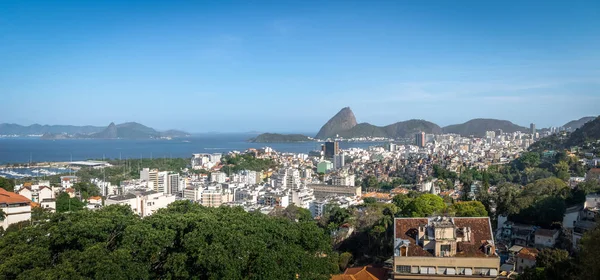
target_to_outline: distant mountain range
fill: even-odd
[[[579,120],[577,121],[572,121],[576,124],[582,124],[576,130],[569,134],[558,133],[541,139],[532,144],[529,148],[530,151],[541,152],[549,150],[559,150],[572,148],[573,146],[584,147],[597,146],[597,141],[600,141],[600,117],[597,117],[585,122]]]
[[[502,130],[503,132],[510,133],[519,131],[524,132],[529,132],[529,128],[518,125],[506,120],[490,119],[479,118],[470,120],[461,124],[450,125],[443,128],[434,123],[424,120],[413,119],[399,122],[384,126],[378,126],[367,123],[358,123],[354,114],[349,107],[345,107],[336,114],[323,125],[314,138],[324,140],[324,139],[341,137],[346,138],[372,137],[401,138],[413,137],[416,133],[423,132],[430,134],[452,133],[464,136],[484,137],[487,131],[495,131]],[[304,141],[308,136],[300,135],[294,135],[286,138],[286,134],[277,134],[277,138],[272,137],[269,139],[282,139],[282,142]],[[585,123],[596,117],[586,117],[581,119],[572,121],[562,126],[566,128],[576,129],[580,127]],[[252,140],[261,139],[261,136],[270,137],[269,134],[262,134]]]
[[[86,126],[54,125],[42,125],[36,124],[28,126],[23,126],[15,124],[0,124],[0,135],[18,135],[22,136],[31,135],[42,135],[42,139],[67,139],[71,138],[82,139],[147,139],[166,137],[186,137],[190,136],[188,133],[176,130],[169,130],[162,132],[157,131],[154,129],[135,122],[129,122],[116,125],[113,123],[106,127]]]
[[[587,116],[589,117],[584,117],[578,120],[574,120],[569,122],[562,126],[565,128],[570,128],[574,130],[575,130],[581,127],[586,123],[592,121],[596,119],[596,117],[592,116]]]

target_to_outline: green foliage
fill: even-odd
[[[524,208],[516,214],[510,216],[510,220],[522,223],[533,224],[548,228],[552,227],[556,223],[561,224],[566,208],[565,200],[559,197],[549,196],[533,202],[529,207]]]
[[[330,232],[338,229],[342,225],[347,222],[348,222],[351,216],[349,209],[339,207],[337,204],[329,204],[325,206],[323,217],[320,218],[319,223],[321,226],[327,228]]]
[[[295,279],[329,279],[329,275],[338,272],[338,259],[333,257],[329,237],[312,222],[292,222],[287,219],[270,217],[257,213],[248,213],[239,208],[207,208],[185,201],[179,201],[147,218],[140,218],[125,206],[109,206],[97,211],[84,211],[54,214],[49,221],[6,234],[0,241],[0,279],[32,278],[73,279]]]
[[[373,204],[377,203],[377,199],[372,197],[368,197],[363,199],[364,204]]]
[[[92,196],[97,196],[101,195],[100,190],[97,186],[86,181],[87,182],[79,182],[73,185],[73,187],[77,192],[81,194],[82,199],[86,199]]]
[[[569,254],[566,250],[552,249],[544,249],[539,252],[536,258],[536,266],[545,268],[554,266],[555,264],[569,259]]]
[[[345,252],[339,255],[339,267],[340,271],[344,271],[348,266],[353,257],[351,253],[349,252]]]
[[[514,162],[516,166],[519,170],[524,170],[527,168],[537,167],[541,162],[540,156],[539,153],[533,152],[528,152],[524,153]]]
[[[365,189],[379,189],[379,183],[376,177],[372,175],[370,175],[368,176],[362,180],[362,187]]]
[[[298,207],[291,203],[288,207],[284,208],[278,208],[274,210],[271,214],[273,216],[281,217],[291,220],[289,221],[302,222],[308,222],[313,220],[311,212],[307,209],[302,208]]]
[[[243,170],[264,171],[276,167],[276,163],[270,159],[263,159],[257,158],[251,154],[243,154],[241,155],[229,155],[223,156],[221,160],[225,165],[221,170],[229,175]]]
[[[71,199],[68,193],[64,192],[57,197],[56,202],[56,211],[59,212],[71,212],[83,210],[85,206],[85,203],[75,197]]]
[[[402,215],[408,217],[425,217],[430,216],[437,213],[441,213],[445,208],[446,206],[442,198],[436,195],[430,194],[423,194],[412,200],[402,210]]]
[[[458,178],[457,174],[439,166],[440,165],[435,164],[434,166],[433,164],[433,175],[434,177],[442,180],[447,179],[449,179],[453,181],[457,179]]]
[[[518,186],[514,184],[510,183],[503,183],[498,185],[496,191],[496,197],[495,195],[497,205],[496,210],[497,215],[509,215],[518,213],[520,211],[520,207],[516,204],[516,200],[520,194],[520,190]]]
[[[2,188],[9,192],[14,192],[15,180],[13,179],[5,178],[0,176],[0,188]]]
[[[529,269],[524,272],[519,279],[529,279],[536,280],[549,279],[553,280],[572,279],[577,279],[575,267],[572,261],[569,257],[569,253],[567,251],[558,249],[543,249],[536,257],[536,269]]]
[[[488,213],[484,205],[479,201],[467,201],[463,202],[459,202],[455,203],[450,207],[449,212],[454,213],[455,216],[460,217],[487,217]]]
[[[597,226],[596,228],[585,233],[579,244],[580,251],[579,255],[576,260],[577,266],[580,273],[580,279],[597,279],[600,274],[600,258],[598,258],[598,252],[600,252],[600,227]]]

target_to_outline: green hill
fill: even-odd
[[[510,133],[518,131],[526,132],[529,130],[525,127],[523,127],[506,120],[488,119],[479,118],[470,120],[462,124],[450,125],[443,128],[443,133],[449,133],[458,134],[464,136],[468,136],[473,135],[479,137],[485,136],[486,131],[493,131],[501,129],[504,133]]]

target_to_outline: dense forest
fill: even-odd
[[[332,250],[329,236],[315,222],[301,220],[296,222],[283,217],[271,217],[258,213],[248,213],[240,208],[207,208],[185,201],[172,204],[149,217],[139,218],[126,206],[109,206],[97,211],[86,210],[67,213],[49,214],[34,223],[17,230],[9,228],[0,241],[0,279],[297,279],[329,279],[329,275],[339,271],[337,255]]]

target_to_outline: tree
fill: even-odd
[[[0,222],[4,221],[6,217],[6,213],[1,209],[0,210]]]
[[[372,197],[366,197],[368,198],[363,198],[364,205],[365,204],[372,204],[377,203],[377,202],[376,198]]]
[[[412,202],[413,198],[409,198],[407,195],[403,194],[399,194],[395,196],[394,196],[392,200],[392,202],[397,208],[398,209],[398,213],[402,214],[406,213],[408,205]]]
[[[600,274],[600,260],[597,255],[600,250],[600,227],[596,226],[593,230],[586,232],[580,241],[579,245],[580,253],[576,260],[577,265],[580,272],[580,279],[597,279]]]
[[[405,216],[416,217],[425,217],[433,215],[434,213],[438,213],[442,212],[445,208],[445,204],[442,198],[436,195],[430,194],[423,194],[413,200],[403,209],[403,213]]]
[[[514,214],[518,213],[521,209],[515,202],[520,193],[519,187],[514,184],[505,182],[497,186],[495,198],[497,207],[496,208],[496,213],[499,215],[507,215]]]
[[[558,249],[544,249],[539,252],[539,253],[536,258],[536,266],[545,268],[550,267],[558,263],[569,259],[569,254],[567,251]]]
[[[69,193],[68,195],[65,191],[57,197],[56,202],[57,212],[64,212],[79,211],[84,209],[85,205],[82,201],[76,198],[70,198]]]
[[[16,180],[7,178],[1,177],[0,178],[0,188],[2,188],[9,192],[14,192],[15,181]]]
[[[100,194],[100,190],[96,185],[86,182],[79,182],[75,184],[74,183],[73,187],[77,192],[81,194],[81,198],[85,200],[92,196],[99,196]]]
[[[526,152],[521,155],[516,161],[516,165],[519,170],[525,170],[526,168],[530,168],[538,166],[541,162],[539,153],[533,152]]]
[[[339,269],[340,271],[344,271],[348,266],[353,257],[351,253],[349,252],[345,252],[339,255]]]
[[[551,178],[541,179],[529,184],[524,187],[522,195],[536,197],[540,197],[548,195],[557,196],[561,196],[562,198],[566,198],[569,192],[569,188],[565,182],[557,178],[553,177]]]
[[[450,207],[449,211],[454,214],[458,217],[487,217],[488,213],[486,210],[484,205],[479,201],[467,201],[463,202],[459,202],[455,203]]]
[[[0,279],[27,279],[39,277],[57,279],[237,279],[329,279],[331,274],[339,273],[339,260],[331,249],[330,237],[313,222],[296,222],[283,218],[248,212],[236,207],[206,208],[187,201],[178,201],[148,217],[142,218],[134,214],[129,207],[113,205],[94,211],[82,211],[66,213],[56,213],[48,220],[7,233],[0,241]]]
[[[376,177],[371,175],[369,175],[362,181],[363,183],[363,187],[366,189],[378,189],[379,187],[379,183]]]

